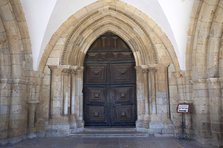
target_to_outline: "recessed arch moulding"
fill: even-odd
[[[82,9],[72,16],[55,32],[48,45],[40,64],[39,68],[44,74],[44,81],[41,94],[41,99],[38,114],[39,124],[43,121],[49,121],[49,124],[58,126],[50,126],[51,130],[51,134],[58,134],[53,131],[60,131],[65,134],[69,134],[77,130],[84,129],[83,110],[83,95],[82,91],[83,85],[83,65],[86,53],[93,42],[101,35],[107,32],[112,32],[122,38],[128,44],[132,51],[136,62],[137,92],[137,114],[136,129],[141,130],[145,130],[152,129],[151,132],[160,132],[167,128],[171,130],[164,130],[169,131],[173,134],[174,130],[168,115],[171,111],[169,109],[168,96],[167,71],[168,65],[172,64],[175,70],[179,71],[179,65],[172,45],[166,36],[154,22],[140,11],[131,6],[119,1],[112,2],[98,1]]]

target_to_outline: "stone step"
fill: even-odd
[[[136,129],[134,128],[84,128],[84,132],[136,132]]]
[[[93,138],[114,138],[131,137],[147,137],[149,136],[148,132],[139,132],[132,128],[85,128],[83,132],[71,132],[71,135],[74,136],[80,137]]]

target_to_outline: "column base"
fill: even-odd
[[[175,128],[172,122],[170,120],[165,122],[161,121],[151,121],[149,124],[150,130],[154,132],[153,133],[156,135],[154,136],[174,136],[175,134]]]
[[[223,148],[223,133],[212,132],[213,137],[212,135],[213,139],[212,137],[212,145],[216,146],[220,148],[221,146]]]
[[[77,127],[77,123],[76,116],[74,115],[70,115],[69,117],[70,129],[76,129]]]
[[[145,127],[145,123],[144,120],[137,120],[136,123],[136,130],[139,132],[148,132],[148,128]]]
[[[36,133],[30,133],[26,136],[30,139],[32,139],[37,137]]]

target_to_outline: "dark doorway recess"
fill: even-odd
[[[84,96],[84,116],[85,126],[116,127],[128,127],[135,126],[136,116],[136,79],[135,62],[133,54],[128,45],[119,37],[111,32],[107,32],[99,37],[91,46],[86,55],[84,66],[84,88],[83,92]]]

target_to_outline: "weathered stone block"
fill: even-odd
[[[4,117],[2,116],[9,114],[9,110],[10,106],[8,105],[4,105],[0,104],[0,117]],[[4,122],[2,119],[1,122]]]

